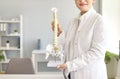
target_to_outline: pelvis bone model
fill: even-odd
[[[45,59],[49,59],[48,58],[50,55],[54,57],[55,57],[55,62],[57,57],[58,58],[61,59],[62,62],[64,58],[63,51],[63,49],[61,45],[59,44],[58,43],[58,36],[57,35],[58,31],[58,27],[57,24],[58,26],[57,12],[57,8],[53,8],[51,9],[53,13],[53,15],[54,27],[54,31],[53,44],[49,44],[46,48],[46,52],[47,50]]]

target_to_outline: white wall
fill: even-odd
[[[41,40],[41,48],[44,49],[48,43],[51,43],[52,36],[51,25],[52,15],[51,8],[53,7],[57,7],[58,9],[59,21],[63,27],[65,29],[66,29],[68,24],[69,20],[78,14],[78,10],[75,6],[74,4],[74,0],[0,0],[0,16],[3,17],[9,17],[16,16],[20,14],[23,14],[23,32],[24,48],[23,46],[24,52],[24,56],[29,57],[31,56],[32,50],[36,48],[37,40],[39,37]],[[96,5],[95,6],[95,7],[99,13],[99,0],[98,0]]]
[[[120,9],[119,11],[120,7],[120,4],[119,6],[120,0],[109,0],[111,1],[106,0],[102,0],[102,15],[107,19],[108,23],[109,30],[108,30],[110,34],[109,37],[110,37],[109,40],[109,48],[108,49],[113,52],[118,53],[118,43],[119,45],[118,40],[120,40]]]
[[[109,45],[108,51],[109,49],[110,51],[118,54],[119,52],[119,48],[118,44],[119,46],[118,40],[120,40],[120,9],[119,11],[120,7],[120,4],[119,6],[120,0],[109,0],[111,1],[107,0],[102,0],[102,15],[107,18],[109,27],[109,30],[107,31],[110,31],[109,34],[110,32]],[[108,76],[111,78],[115,78],[116,74],[117,76],[117,71],[118,69],[117,68],[118,62],[112,59],[110,63],[108,64],[107,65]]]

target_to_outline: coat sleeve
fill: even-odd
[[[68,33],[68,30],[71,29],[71,27],[68,27],[68,29],[66,32],[64,31],[60,34],[58,38],[59,44],[63,46],[64,49],[65,41],[66,37]],[[69,26],[73,25],[74,21],[74,18],[73,20],[69,22],[68,26]]]
[[[106,36],[105,31],[106,33],[105,28],[105,24],[102,18],[100,19],[101,18],[97,19],[97,20],[94,27],[93,33],[93,37],[90,49],[86,52],[83,52],[83,54],[81,56],[77,57],[71,61],[66,62],[67,66],[67,68],[68,72],[75,71],[84,67],[90,64],[94,64],[96,62],[100,59],[101,59],[105,60],[104,59],[106,48]]]
[[[64,31],[59,35],[58,40],[60,45],[64,46],[65,42],[65,32]]]

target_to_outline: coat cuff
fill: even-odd
[[[69,67],[69,62],[66,63],[67,67],[63,72],[65,79],[69,79],[68,76],[70,72]]]
[[[67,70],[70,74],[71,70],[70,62],[66,62],[67,67],[66,71]]]
[[[60,37],[64,36],[64,31],[62,31],[60,35],[57,37],[62,38]]]

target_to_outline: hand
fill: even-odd
[[[60,24],[57,24],[58,28],[58,34],[57,32],[58,36],[62,33],[62,29]],[[51,24],[52,25],[52,29],[54,32],[54,22],[53,20]]]
[[[57,69],[62,70],[66,69],[67,67],[67,65],[65,64],[60,64],[62,65],[59,65],[58,64]]]

